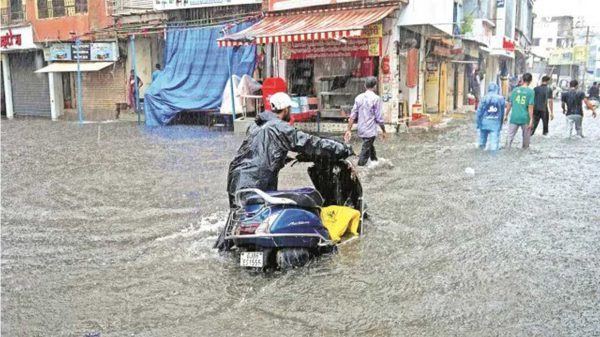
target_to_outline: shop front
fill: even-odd
[[[448,64],[450,60],[451,49],[447,46],[434,41],[430,44],[431,48],[430,54],[425,59],[425,76],[424,99],[424,111],[427,113],[446,113],[448,110],[448,85],[449,81],[448,74]]]
[[[480,54],[480,47],[482,43],[474,39],[462,39],[462,53],[456,57],[451,61],[453,69],[455,75],[454,80],[454,84],[456,88],[453,99],[454,107],[455,111],[466,111],[475,108],[478,99],[480,100],[486,93],[485,89],[489,80],[494,76],[487,76],[487,63],[485,55]]]
[[[364,90],[364,82],[367,77],[372,76],[379,77],[382,49],[382,24],[378,23],[368,27],[364,33],[359,37],[344,39],[321,40],[284,43],[280,45],[280,59],[285,62],[285,76],[291,95],[299,97],[301,102],[304,98],[316,98],[321,118],[326,119],[343,119],[349,116],[355,97]]]
[[[392,62],[397,62],[392,41],[393,13],[399,8],[388,4],[379,6],[323,9],[310,11],[269,13],[263,20],[246,30],[220,39],[219,44],[224,47],[245,44],[274,44],[276,49],[275,76],[285,79],[288,93],[301,104],[294,112],[300,116],[313,116],[318,114],[321,120],[342,121],[348,118],[356,96],[364,91],[364,80],[371,75],[377,77],[379,82],[378,91],[384,102],[384,118],[386,123],[394,123],[398,108],[398,90],[393,83],[398,75]]]
[[[518,76],[510,76],[514,74],[515,54],[515,46],[514,41],[506,37],[500,36],[494,36],[491,40],[489,47],[490,48],[480,47],[480,54],[487,59],[488,77],[489,78],[488,83],[491,81],[495,81],[499,85],[503,96],[508,96],[513,88],[518,82]]]
[[[51,101],[50,105],[53,119],[64,114],[68,119],[72,119],[76,116],[78,107],[85,108],[85,119],[94,120],[110,119],[114,117],[115,102],[124,101],[125,70],[122,64],[118,62],[119,58],[117,43],[112,41],[104,42],[82,42],[79,47],[74,43],[54,43],[44,50],[44,57],[49,64],[36,70],[35,74],[48,74],[50,86],[47,93]]]
[[[50,99],[48,95],[49,82],[47,77],[42,74],[34,74],[36,69],[44,65],[43,55],[40,47],[33,42],[33,31],[30,24],[21,26],[4,28],[0,31],[0,49],[2,56],[3,95],[2,108],[8,118],[12,118],[16,115],[50,116]]]

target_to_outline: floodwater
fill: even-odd
[[[600,119],[584,118],[585,139],[562,139],[564,118],[557,115],[548,137],[534,136],[530,151],[515,149],[493,155],[476,150],[474,125],[470,119],[454,121],[443,131],[401,133],[376,144],[380,156],[394,164],[360,172],[371,213],[366,236],[341,248],[339,255],[321,260],[307,268],[267,275],[245,271],[211,249],[226,214],[226,166],[241,141],[240,136],[181,126],[151,131],[126,123],[83,125],[42,120],[2,120],[2,249],[2,336],[458,336],[600,336]],[[303,166],[283,170],[280,185],[287,187],[310,184]]]

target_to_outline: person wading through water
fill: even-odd
[[[488,86],[488,92],[482,99],[477,110],[477,127],[480,133],[479,148],[485,150],[488,146],[490,151],[495,151],[499,150],[500,134],[502,127],[505,108],[505,98],[499,94],[499,86],[495,83],[490,83]]]
[[[384,132],[382,136],[384,140],[387,138],[383,117],[382,108],[382,100],[375,92],[378,80],[374,77],[368,77],[365,81],[365,92],[357,96],[348,121],[347,129],[344,138],[347,143],[351,138],[353,125],[356,121],[358,125],[358,136],[363,139],[363,145],[359,157],[358,166],[364,166],[370,158],[372,164],[377,163],[377,157],[374,142],[378,133],[378,126]]]
[[[584,139],[584,136],[582,130],[583,110],[582,105],[584,102],[588,109],[592,110],[592,116],[596,119],[596,114],[595,109],[591,102],[585,96],[584,92],[578,89],[578,80],[572,80],[569,86],[569,90],[563,93],[561,98],[563,114],[565,114],[567,119],[566,124],[568,137],[571,138],[573,126],[575,126],[577,135]]]
[[[534,91],[529,86],[532,80],[532,75],[529,73],[525,73],[522,77],[522,82],[520,86],[513,89],[509,103],[508,103],[504,120],[506,122],[510,112],[510,121],[507,146],[510,150],[516,134],[520,127],[522,131],[522,149],[529,149],[531,131],[533,123]]]
[[[541,119],[543,123],[543,135],[547,135],[549,131],[549,120],[554,120],[552,89],[548,87],[548,85],[550,80],[550,76],[543,76],[541,85],[537,86],[534,90],[534,102],[533,127],[531,131],[531,135],[534,135],[540,120]]]
[[[246,137],[229,166],[227,189],[229,198],[229,204],[231,209],[235,208],[235,193],[241,189],[256,188],[265,191],[276,191],[278,186],[278,173],[284,167],[287,160],[288,150],[307,156],[313,160],[326,159],[337,160],[347,158],[353,154],[352,147],[336,140],[317,137],[297,130],[289,124],[290,118],[290,108],[297,104],[285,93],[277,93],[268,98],[273,112],[263,112],[258,115],[254,123],[248,128]]]

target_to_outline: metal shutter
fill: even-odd
[[[26,115],[50,116],[50,106],[48,74],[37,74],[33,72],[44,65],[42,52],[33,51],[35,52],[17,53],[13,53],[9,54],[9,63],[11,71],[11,80],[14,110],[15,114]]]

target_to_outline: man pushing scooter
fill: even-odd
[[[230,208],[235,208],[235,193],[241,189],[256,188],[265,191],[276,191],[278,183],[278,173],[286,164],[288,151],[293,151],[313,159],[344,159],[353,154],[352,148],[348,145],[334,140],[317,137],[297,130],[289,124],[291,107],[297,106],[286,93],[276,93],[269,98],[272,111],[259,113],[254,124],[248,128],[246,138],[241,145],[229,167],[227,188]]]

